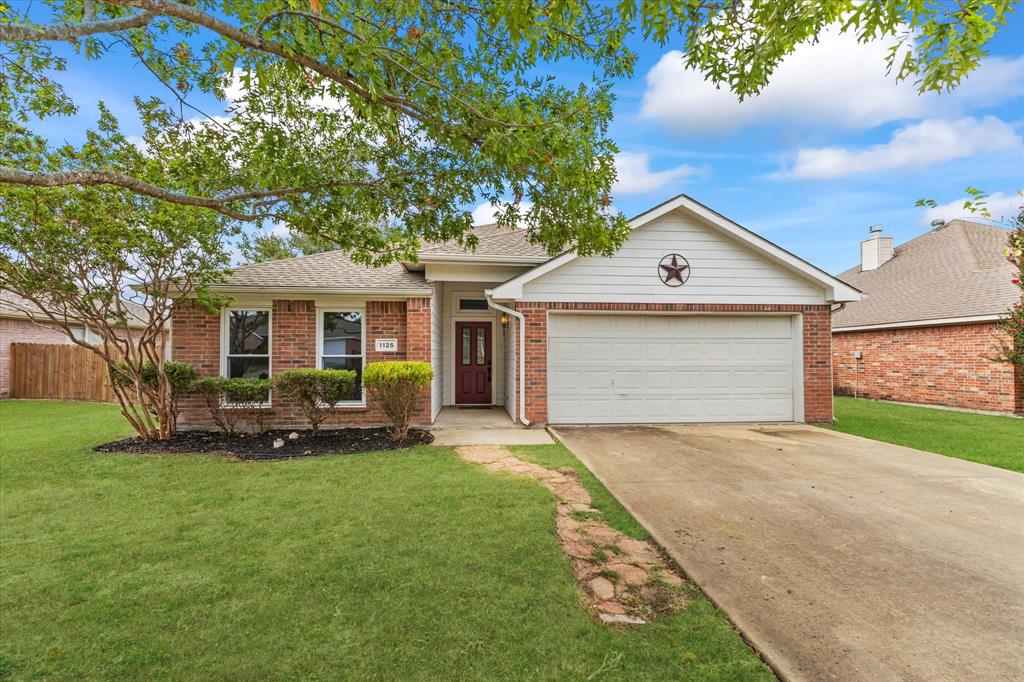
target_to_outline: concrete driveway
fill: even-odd
[[[732,620],[784,678],[810,680],[1024,680],[1024,475],[893,445],[801,425],[556,428],[556,435],[603,481]]]

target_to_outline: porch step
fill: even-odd
[[[499,428],[444,427],[432,429],[434,439],[433,446],[491,445],[542,445],[555,443],[550,435],[543,429],[509,428]]]

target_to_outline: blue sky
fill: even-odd
[[[615,117],[609,131],[621,150],[618,162],[620,180],[613,194],[614,206],[631,217],[681,191],[832,273],[856,264],[859,244],[870,225],[879,224],[900,243],[923,233],[932,217],[957,218],[965,187],[972,184],[993,193],[992,212],[1003,215],[1020,203],[1015,194],[1024,186],[1024,17],[1016,14],[997,38],[981,68],[952,94],[918,96],[910,83],[900,84],[886,74],[882,57],[891,40],[860,46],[847,37],[827,33],[817,45],[803,46],[781,66],[762,95],[741,103],[684,69],[678,51],[639,43],[633,45],[640,56],[634,78],[616,83]],[[47,120],[44,130],[51,138],[78,141],[81,129],[95,118],[95,100],[104,99],[130,134],[138,133],[132,95],[166,94],[148,73],[123,52],[96,63],[73,59],[62,81],[83,107],[75,120]],[[566,79],[587,78],[588,67],[559,65],[556,73]],[[916,198],[931,197],[945,206],[929,213],[914,206]]]

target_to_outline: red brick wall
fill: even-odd
[[[1007,412],[1021,411],[1022,377],[1011,365],[990,361],[1000,333],[991,323],[834,333],[832,340],[835,393],[871,398],[973,409]],[[856,361],[853,357],[854,351],[862,351],[862,360]]]
[[[27,319],[15,318],[0,318],[0,396],[6,396],[10,389],[10,367],[11,355],[10,344],[15,343],[29,343],[60,344],[68,342],[66,335],[61,330],[54,327],[37,324]]]
[[[828,305],[767,305],[655,304],[557,303],[537,302],[521,302],[515,307],[524,314],[526,335],[526,417],[533,423],[545,423],[547,419],[547,310],[595,310],[600,311],[722,313],[802,313],[804,346],[804,421],[815,423],[832,422],[831,322]],[[517,367],[520,350],[517,346]]]
[[[364,321],[366,344],[365,362],[408,359],[430,361],[430,299],[410,299],[406,301],[367,301]],[[313,301],[276,300],[272,302],[271,374],[294,368],[316,367],[316,309]],[[173,358],[193,363],[203,376],[214,376],[220,373],[220,316],[185,303],[175,308],[173,320]],[[325,427],[364,426],[385,425],[386,419],[369,397],[366,407],[340,407],[325,423]],[[265,423],[271,428],[309,428],[297,405],[275,394]],[[179,419],[179,428],[215,428],[202,399],[192,396],[183,401]],[[414,425],[429,425],[429,388],[413,419]],[[376,338],[397,338],[397,353],[378,353],[375,349]]]

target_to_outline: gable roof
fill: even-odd
[[[488,225],[476,226],[472,229],[479,240],[475,251],[467,251],[457,241],[451,240],[444,242],[425,245],[419,252],[419,259],[424,260],[444,259],[451,256],[483,260],[492,257],[503,259],[521,259],[543,261],[550,257],[545,247],[530,242],[527,230],[502,228],[495,224]]]
[[[634,217],[630,222],[631,229],[635,230],[673,211],[680,209],[685,210],[701,219],[713,227],[734,238],[768,258],[804,278],[819,284],[828,291],[827,300],[840,302],[860,300],[860,292],[855,288],[725,217],[684,194],[680,194]],[[496,299],[519,299],[523,294],[523,285],[577,258],[574,252],[568,251],[494,288],[490,293]]]
[[[329,293],[391,293],[397,295],[429,295],[431,290],[422,273],[410,272],[401,263],[393,263],[380,268],[372,268],[353,262],[343,250],[326,252],[242,266],[234,269],[225,282],[214,287],[219,291],[256,291],[264,289],[289,290],[299,293],[315,291]]]
[[[894,324],[941,319],[997,316],[1019,299],[1019,291],[1010,281],[1014,270],[1003,253],[1009,233],[1004,228],[958,219],[896,247],[893,258],[874,270],[861,272],[859,265],[842,273],[838,276],[868,294],[861,302],[851,304],[833,315],[833,329]]]

